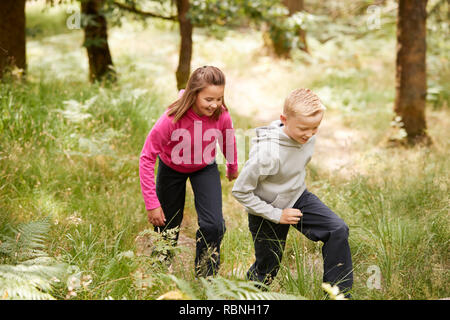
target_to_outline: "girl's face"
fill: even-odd
[[[207,116],[209,117],[213,115],[216,109],[222,106],[223,102],[224,90],[224,86],[209,85],[200,91],[197,95],[197,97],[193,107],[193,111],[200,116]]]

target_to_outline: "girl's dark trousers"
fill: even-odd
[[[323,242],[322,251],[324,266],[323,282],[337,284],[342,293],[352,288],[353,279],[351,254],[348,241],[349,229],[345,222],[332,211],[313,194],[305,190],[293,207],[304,213],[299,223],[293,226],[311,240]],[[254,242],[256,262],[249,269],[247,275],[248,279],[269,284],[278,273],[288,232],[290,225],[272,223],[271,221],[255,215],[249,214],[249,226]]]
[[[159,159],[156,186],[156,192],[166,219],[165,227],[155,227],[155,231],[160,232],[178,227],[178,231],[175,237],[175,244],[178,239],[180,225],[182,221],[185,202],[186,186],[186,182],[189,177],[194,195],[195,206],[198,216],[198,224],[199,228],[196,233],[196,245],[195,268],[197,276],[205,277],[217,274],[220,263],[220,245],[226,229],[222,211],[222,196],[220,176],[217,166],[215,162],[197,171],[190,173],[181,173],[169,167]]]

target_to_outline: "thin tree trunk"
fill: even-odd
[[[425,142],[429,144],[430,140],[426,133],[425,109],[427,89],[426,76],[426,18],[427,14],[426,10],[427,0],[400,0],[399,3],[397,26],[397,47],[396,70],[396,92],[394,112],[401,117],[407,135],[407,139],[410,144],[414,144],[418,142]]]
[[[102,10],[105,0],[81,0],[81,9],[83,14],[86,15],[88,23],[84,25],[85,39],[83,45],[86,47],[89,61],[89,78],[91,82],[104,80],[115,81],[116,79],[116,74],[113,68],[113,63],[109,48],[107,36],[107,22]]]
[[[0,11],[1,15],[0,20],[0,79],[2,78],[4,73],[7,69],[16,67],[26,72],[26,42],[25,29],[26,25],[25,10],[25,0],[0,0]]]
[[[179,62],[178,67],[176,73],[177,85],[178,89],[183,89],[186,85],[189,78],[191,65],[192,51],[192,37],[193,27],[187,15],[189,8],[189,0],[177,0],[176,2],[178,14],[179,27],[181,39],[180,51],[179,56]]]

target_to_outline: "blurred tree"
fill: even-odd
[[[22,70],[21,72],[26,71],[26,47],[25,30],[26,26],[25,19],[25,0],[0,0],[0,7],[1,16],[0,21],[0,79],[2,78],[6,70],[17,68]]]
[[[426,131],[425,108],[427,91],[426,72],[426,24],[427,12],[426,10],[427,0],[400,0],[398,9],[397,30],[397,47],[396,70],[396,93],[394,110],[397,116],[401,118],[406,135],[405,138],[409,144],[415,144],[419,142],[431,143],[431,139],[427,135]]]
[[[283,50],[292,48],[295,36],[301,29],[302,19],[293,12],[298,9],[298,4],[295,5],[286,0],[287,5],[291,7],[290,14],[279,0],[257,0],[253,1],[241,0],[222,1],[218,0],[147,0],[45,0],[50,5],[65,3],[80,3],[82,22],[85,35],[83,46],[86,47],[89,63],[89,81],[116,80],[117,76],[114,67],[108,43],[107,23],[106,14],[117,11],[122,12],[131,12],[139,16],[165,19],[179,22],[181,40],[179,62],[176,73],[177,84],[178,88],[184,88],[189,76],[192,53],[192,35],[194,27],[207,28],[211,31],[215,32],[244,25],[250,22],[258,25],[262,23],[269,25],[271,38],[281,46]],[[25,10],[25,0],[0,0],[0,7],[3,17],[0,21],[0,78],[7,65],[14,65],[25,72],[26,67]],[[167,12],[151,12],[141,9],[143,5],[158,4],[162,7],[176,7],[177,15],[167,15]],[[303,48],[306,49],[306,41],[302,40],[304,44]]]
[[[107,21],[104,14],[105,0],[80,0],[82,14],[84,19],[83,24],[84,34],[85,36],[83,46],[86,47],[89,63],[89,78],[91,82],[107,80],[112,81],[116,81],[116,72],[115,72],[111,55],[109,48],[107,34]]]
[[[107,34],[107,21],[105,15],[106,10],[105,3],[111,0],[45,0],[48,5],[52,6],[58,4],[79,2],[82,15],[82,24],[84,31],[84,39],[83,46],[86,47],[89,64],[89,78],[90,82],[107,80],[112,81],[116,81],[116,76],[108,43]],[[6,2],[19,3],[23,2],[23,46],[25,49],[25,0],[6,0],[0,0],[0,10]],[[12,14],[4,14],[5,20],[0,19],[0,26],[2,22],[11,20],[16,22],[10,24],[15,29],[21,30],[17,27],[21,20]],[[0,35],[4,29],[8,33],[8,29],[1,27]],[[22,39],[19,35],[16,40]],[[9,12],[2,9],[1,12]],[[16,33],[9,33],[13,35]]]
[[[153,2],[163,6],[168,3],[170,8],[175,3],[177,10],[177,15],[168,15],[164,12],[150,12],[142,9],[142,1],[138,0],[109,0],[112,5],[124,11],[130,12],[144,18],[158,18],[173,21],[178,21],[181,40],[179,54],[179,63],[175,74],[178,88],[179,89],[185,88],[187,82],[190,74],[190,70],[192,53],[192,37],[193,27],[188,13],[190,6],[189,0],[162,0],[146,1],[147,5]]]
[[[304,9],[304,0],[283,0],[283,4],[288,8],[289,12],[289,16],[291,16],[296,13],[298,12],[302,12]],[[298,42],[300,49],[308,53],[308,49],[306,39],[306,31],[300,26],[298,26],[298,34],[299,42]]]
[[[244,14],[248,16],[258,23],[262,23],[264,45],[277,56],[285,58],[290,58],[292,48],[299,48],[307,53],[306,37],[305,28],[309,15],[303,11],[303,0],[259,0],[256,8],[248,3],[248,1],[242,1],[244,6]]]
[[[178,13],[179,30],[181,38],[178,67],[176,73],[177,85],[178,89],[185,88],[190,75],[190,71],[192,54],[192,38],[193,26],[187,14],[188,14],[190,3],[189,5],[189,0],[176,0],[177,11]]]
[[[213,35],[220,36],[225,33],[227,29],[237,28],[252,23],[257,27],[262,24],[269,25],[270,37],[285,50],[290,51],[295,45],[303,19],[300,12],[293,13],[290,17],[286,7],[282,5],[281,0],[256,0],[252,1],[244,0],[169,0],[108,0],[113,5],[126,11],[131,12],[143,17],[158,18],[169,20],[178,21],[181,40],[178,66],[176,72],[177,85],[179,89],[184,88],[189,77],[192,54],[192,35],[195,27],[208,29]],[[142,8],[151,4],[159,4],[161,12],[148,12]],[[176,6],[176,16],[167,14],[167,8],[171,4]]]
[[[298,12],[302,12],[304,9],[304,0],[283,0],[283,2],[288,9],[289,10],[289,14],[290,16]],[[298,32],[300,43],[300,47],[303,51],[308,52],[308,49],[306,39],[306,31],[301,27],[300,26]]]

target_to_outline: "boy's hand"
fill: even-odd
[[[231,181],[237,178],[238,176],[238,171],[231,173],[227,172],[226,174],[226,178],[227,177],[229,181]]]
[[[148,221],[154,226],[164,226],[166,221],[164,213],[161,207],[160,207],[146,211],[148,212]]]
[[[302,216],[302,214],[300,210],[292,208],[285,208],[287,209],[283,209],[282,213],[279,224],[297,224]]]

